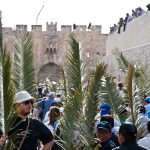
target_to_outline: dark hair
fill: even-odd
[[[147,129],[150,134],[150,121],[148,121],[147,125]]]
[[[55,106],[51,106],[49,114],[53,111],[54,113],[55,111],[55,115],[59,116],[60,115],[60,111],[59,107]]]
[[[120,133],[124,136],[125,140],[132,140],[130,139],[136,140],[137,130],[136,126],[134,124],[130,123],[123,123],[120,127],[119,131],[119,135]]]
[[[139,106],[138,111],[140,113],[141,113],[145,114],[146,110],[144,106]]]
[[[114,118],[110,115],[105,115],[101,117],[100,122],[103,121],[107,121],[111,126],[112,129],[114,126]]]

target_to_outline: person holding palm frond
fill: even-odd
[[[53,136],[52,134],[46,126],[41,122],[39,120],[30,118],[29,115],[31,112],[33,106],[34,100],[34,98],[26,91],[23,91],[16,93],[15,97],[14,106],[17,113],[17,117],[15,122],[11,128],[8,133],[8,140],[13,140],[14,145],[15,147],[11,149],[24,150],[37,150],[37,148],[38,140],[42,141],[43,145],[43,150],[50,150],[54,142],[53,140]],[[17,138],[16,136],[15,140],[11,139],[11,138],[14,133],[17,133]]]

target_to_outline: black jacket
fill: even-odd
[[[111,150],[116,147],[115,143],[113,141],[109,140],[104,143],[98,144],[98,143],[93,147],[97,150]]]
[[[113,149],[114,150],[149,150],[143,147],[138,145],[135,140],[130,140],[128,141],[127,141],[120,145],[121,146]]]

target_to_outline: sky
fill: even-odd
[[[2,12],[2,21],[3,27],[10,27],[15,28],[16,24],[24,24],[28,25],[28,30],[31,30],[31,25],[36,25],[36,23],[39,25],[43,25],[43,30],[45,30],[46,26],[46,22],[50,23],[51,22],[57,22],[57,27],[59,31],[62,24],[63,25],[74,25],[72,24],[81,25],[88,25],[91,21],[92,25],[102,25],[102,33],[109,33],[109,29],[111,25],[112,27],[115,23],[117,24],[120,17],[125,17],[126,13],[132,14],[131,13],[132,9],[134,9],[140,6],[144,9],[147,10],[146,6],[150,1],[150,0],[0,0],[0,9]]]

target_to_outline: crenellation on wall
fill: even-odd
[[[9,34],[14,30],[10,27],[4,27],[2,30],[3,34],[8,34],[9,32]]]
[[[85,29],[87,29],[86,25],[76,25],[76,27],[75,31],[79,31],[81,32],[88,31]]]
[[[50,31],[48,32],[53,33],[55,34],[57,31],[57,22],[55,22],[55,25],[52,21],[50,24],[47,22],[46,23],[46,31]]]
[[[31,31],[36,32],[40,31],[41,33],[42,29],[42,25],[32,25],[31,27]]]
[[[92,25],[91,28],[91,30],[98,32],[101,34],[102,26],[100,25]]]
[[[71,32],[72,30],[72,26],[70,25],[61,25],[61,31],[64,32]]]
[[[16,31],[19,32],[27,32],[28,30],[27,29],[27,25],[16,25]]]

